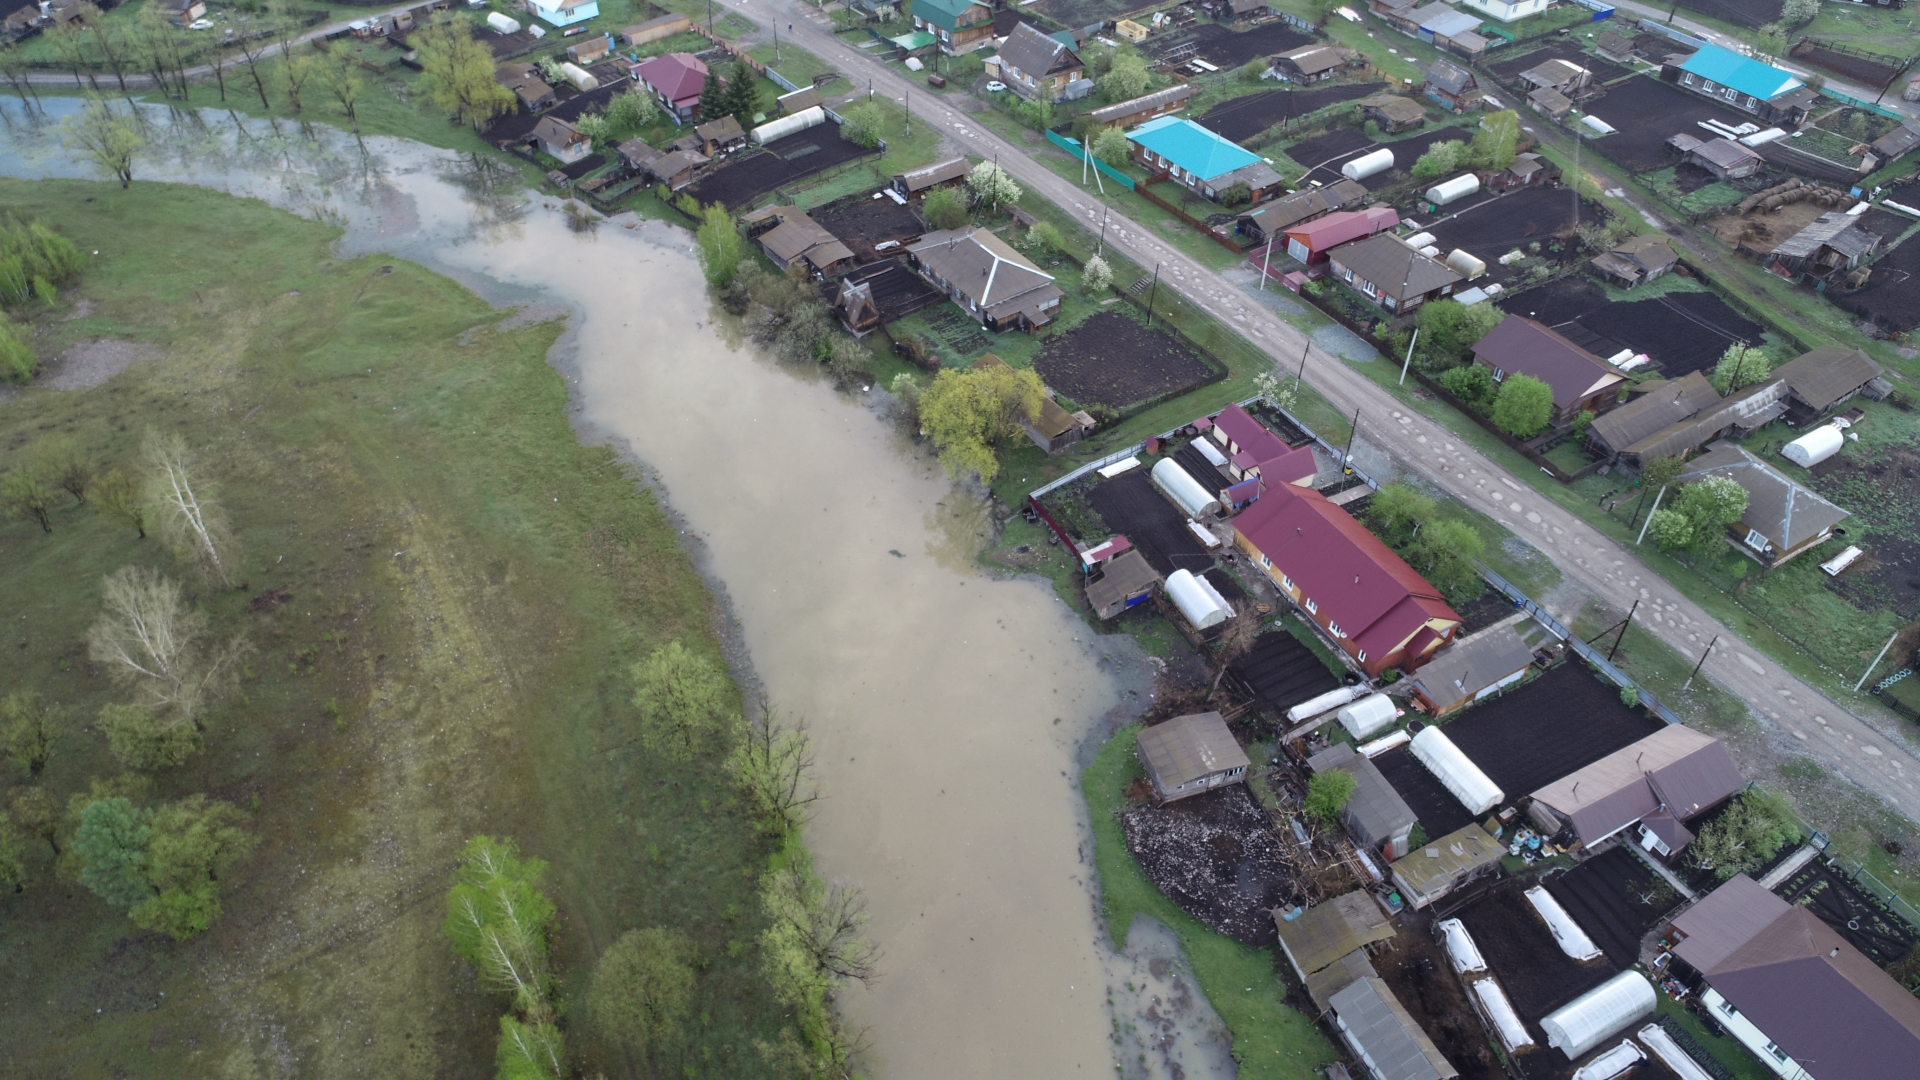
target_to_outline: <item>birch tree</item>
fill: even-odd
[[[206,485],[195,483],[193,462],[182,438],[177,435],[150,434],[144,447],[149,465],[152,502],[159,508],[162,536],[179,552],[189,555],[209,573],[230,587],[233,542],[225,520]]]
[[[206,616],[190,606],[178,584],[151,569],[129,566],[104,579],[102,612],[88,631],[90,659],[105,665],[111,678],[142,691],[152,709],[169,714],[173,723],[196,723],[200,710],[220,696],[245,649],[244,639],[236,638],[209,657],[205,648]]]

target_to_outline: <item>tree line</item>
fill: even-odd
[[[242,808],[198,794],[160,804],[152,799],[153,774],[185,763],[203,744],[207,714],[233,690],[249,647],[243,634],[220,641],[181,584],[158,570],[131,564],[103,578],[100,611],[87,632],[88,655],[126,696],[102,707],[91,725],[33,689],[15,689],[0,699],[0,750],[29,783],[13,789],[0,822],[0,882],[19,892],[37,881],[49,859],[56,876],[77,881],[138,926],[184,940],[205,931],[220,915],[220,890],[256,846]],[[0,503],[50,534],[58,500],[105,511],[146,540],[150,527],[171,550],[177,564],[209,586],[230,586],[238,552],[215,493],[181,436],[149,433],[132,477],[117,467],[102,471],[71,437],[55,436],[31,442],[0,482]],[[70,795],[63,808],[44,784],[46,765],[68,740],[92,727],[124,771]]]

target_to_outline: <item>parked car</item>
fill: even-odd
[[[1007,85],[998,80],[990,81],[986,84],[986,90],[991,93],[996,93],[1001,92],[1007,89]]]

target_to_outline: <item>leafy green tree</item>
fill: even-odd
[[[1484,411],[1493,399],[1496,389],[1490,373],[1483,365],[1470,364],[1443,371],[1439,377],[1441,387],[1470,406]]]
[[[409,41],[416,48],[421,66],[427,78],[429,102],[448,115],[477,129],[515,108],[517,100],[513,91],[497,81],[495,62],[488,46],[473,37],[472,24],[462,21],[452,21],[437,24],[413,35]]]
[[[1464,305],[1453,299],[1445,298],[1421,305],[1414,319],[1420,337],[1415,346],[1415,359],[1423,371],[1443,372],[1472,362],[1471,347],[1503,321],[1504,314],[1491,304]]]
[[[1458,140],[1446,140],[1433,145],[1417,159],[1409,173],[1416,179],[1433,179],[1459,170],[1467,160],[1468,148],[1465,142]]]
[[[85,505],[94,477],[94,465],[74,438],[70,436],[57,435],[36,440],[27,447],[27,456],[42,476],[75,498],[77,503]]]
[[[1663,508],[1653,512],[1646,526],[1647,533],[1662,550],[1673,550],[1689,546],[1695,541],[1697,535],[1690,519],[1676,510]]]
[[[1708,476],[1681,489],[1678,509],[1692,520],[1698,529],[1722,529],[1739,520],[1747,508],[1749,497],[1747,490],[1731,478],[1720,476]]]
[[[1356,778],[1340,768],[1314,773],[1309,782],[1304,807],[1306,814],[1324,828],[1332,828],[1338,824],[1340,811],[1350,799],[1356,787]]]
[[[147,500],[140,486],[129,479],[119,469],[111,469],[100,477],[94,486],[96,503],[109,513],[122,519],[135,528],[139,538],[145,539],[148,515]]]
[[[64,140],[69,147],[82,153],[100,172],[120,181],[123,188],[130,187],[135,159],[145,146],[146,140],[131,116],[123,116],[104,102],[96,100],[63,123]]]
[[[1780,22],[1784,27],[1795,28],[1802,26],[1816,18],[1820,11],[1820,0],[1785,0],[1782,8]]]
[[[721,203],[715,202],[701,212],[701,222],[695,234],[699,260],[708,284],[717,289],[724,289],[731,283],[743,257],[744,243],[732,217]]]
[[[809,734],[804,724],[784,724],[775,708],[763,696],[756,716],[746,724],[743,738],[729,758],[729,767],[750,813],[768,838],[779,840],[795,836],[808,819],[820,793],[812,778],[813,759]],[[911,377],[904,373],[895,379],[895,392],[905,399],[915,398]]]
[[[30,777],[38,777],[44,769],[64,728],[65,711],[50,703],[42,703],[37,690],[17,690],[0,699],[0,752]]]
[[[1096,87],[1102,98],[1110,102],[1117,102],[1140,96],[1149,85],[1150,75],[1146,61],[1137,53],[1127,49],[1114,53],[1106,73],[1096,80]]]
[[[1583,409],[1575,416],[1572,426],[1572,432],[1576,441],[1584,441],[1590,427],[1597,415],[1591,410]]]
[[[1520,131],[1517,114],[1512,110],[1504,110],[1485,115],[1472,141],[1469,161],[1475,168],[1492,171],[1503,170],[1511,166],[1515,158]]]
[[[29,863],[29,837],[8,817],[0,816],[0,890],[15,892],[23,891],[30,878]]]
[[[1731,805],[1701,831],[1688,850],[1688,860],[1699,869],[1712,871],[1722,882],[1740,873],[1756,870],[1771,860],[1783,847],[1800,839],[1801,831],[1797,821],[1780,797],[1763,789],[1754,788],[1736,798]]]
[[[1043,256],[1059,253],[1064,247],[1064,239],[1057,227],[1046,221],[1037,221],[1028,231],[1028,248]]]
[[[1765,381],[1772,371],[1772,363],[1762,348],[1736,344],[1729,347],[1716,364],[1709,381],[1719,393],[1726,394]]]
[[[1642,463],[1640,476],[1643,486],[1650,491],[1657,492],[1669,485],[1676,479],[1683,467],[1681,460],[1675,457],[1654,458]]]
[[[496,1080],[560,1080],[567,1075],[563,1038],[557,1026],[550,1021],[526,1023],[511,1015],[504,1015],[500,1021],[500,1032],[496,1053]]]
[[[842,136],[860,146],[867,148],[877,147],[882,137],[884,118],[879,106],[872,102],[866,102],[849,108],[843,112]]]
[[[957,229],[967,224],[968,214],[966,201],[959,191],[951,187],[943,187],[928,194],[922,202],[921,213],[934,229],[947,230]]]
[[[723,670],[709,660],[686,649],[679,641],[673,641],[656,649],[631,670],[636,686],[633,702],[641,713],[641,742],[651,751],[673,761],[688,762],[716,752],[724,752],[736,742],[739,720],[731,684]]]
[[[137,807],[126,797],[109,797],[91,801],[83,810],[73,849],[82,862],[79,880],[103,900],[116,907],[131,908],[153,897],[156,892],[145,876],[152,819],[151,811]]]
[[[596,961],[587,998],[587,1014],[608,1038],[634,1053],[652,1061],[661,1046],[679,1039],[695,998],[694,945],[684,933],[663,927],[627,931]]]
[[[1537,434],[1549,425],[1553,409],[1552,389],[1544,382],[1529,375],[1509,375],[1503,382],[1493,404],[1491,419],[1497,427],[1517,437],[1524,438]]]
[[[875,977],[877,952],[863,934],[867,919],[863,896],[854,887],[824,884],[812,871],[803,848],[790,849],[786,866],[763,877],[762,904],[767,926],[760,938],[762,971],[775,998],[793,1009],[799,1025],[813,1045],[825,1048],[836,1063],[844,1064],[848,1043],[826,1001],[834,988],[850,979],[866,983]]]
[[[1132,158],[1132,145],[1119,127],[1109,126],[1101,129],[1093,139],[1091,150],[1092,155],[1099,160],[1117,168],[1125,166]]]
[[[1033,420],[1038,414],[1045,389],[1036,373],[997,365],[960,371],[949,369],[940,371],[921,399],[921,426],[937,450],[942,464],[955,479],[976,473],[983,482],[990,482],[1000,471],[994,445],[1022,433],[1021,422]]]
[[[1237,71],[1237,77],[1244,82],[1257,84],[1264,76],[1271,66],[1265,58],[1257,58],[1249,61]]]
[[[1478,597],[1485,588],[1475,563],[1484,553],[1484,539],[1470,524],[1455,520],[1435,520],[1424,525],[1405,551],[1407,562],[1452,603],[1464,603]]]
[[[1244,181],[1237,181],[1219,192],[1218,199],[1220,205],[1230,209],[1245,206],[1251,202],[1252,194],[1250,186]]]
[[[448,915],[443,927],[456,952],[474,965],[487,987],[510,994],[515,1010],[531,1024],[552,1022],[551,979],[547,944],[556,909],[538,886],[547,866],[541,859],[522,858],[512,840],[480,835],[468,841],[448,895]]]
[[[608,104],[605,115],[608,121],[619,131],[630,134],[658,122],[662,116],[661,108],[653,97],[637,90],[632,90],[615,96]]]
[[[1089,258],[1083,266],[1082,285],[1084,290],[1093,294],[1101,293],[1108,288],[1112,280],[1112,271],[1107,262],[1098,254]]]
[[[192,722],[173,716],[163,718],[146,705],[113,703],[103,706],[99,714],[99,724],[107,737],[110,750],[125,769],[136,771],[147,771],[183,764],[199,747],[199,729]]]
[[[129,912],[135,925],[185,940],[205,931],[220,914],[219,891],[222,882],[258,845],[254,837],[242,828],[247,816],[233,805],[196,794],[160,809],[152,818],[145,876],[156,894]]]
[[[1436,508],[1434,500],[1405,483],[1393,482],[1382,486],[1371,496],[1364,511],[1365,522],[1391,546],[1398,549],[1411,540],[1417,526],[1432,519]]]

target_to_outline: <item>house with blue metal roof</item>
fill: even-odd
[[[1784,70],[1715,45],[1706,44],[1677,66],[1669,65],[1663,69],[1663,77],[1693,91],[1754,115],[1767,122],[1797,124],[1805,120],[1818,95],[1796,76]]]
[[[1139,126],[1127,134],[1137,160],[1148,169],[1163,173],[1209,200],[1218,201],[1225,191],[1244,182],[1254,205],[1285,190],[1281,176],[1259,156],[1186,118],[1165,116]]]

